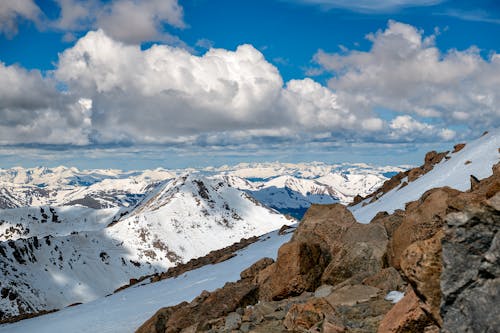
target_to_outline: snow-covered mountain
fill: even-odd
[[[276,231],[265,235],[257,242],[237,252],[237,256],[226,261],[212,265],[208,265],[186,273],[178,277],[164,280],[155,283],[135,285],[120,292],[109,296],[100,298],[88,303],[73,307],[68,307],[57,312],[11,324],[0,325],[0,333],[14,333],[35,332],[42,333],[65,332],[79,333],[90,332],[113,333],[132,333],[161,307],[169,305],[174,305],[183,301],[190,301],[204,290],[212,291],[223,286],[226,282],[239,280],[239,273],[259,259],[265,257],[276,258],[278,248],[284,243],[290,240],[292,234],[279,235]]]
[[[76,302],[86,302],[108,294],[132,278],[163,271],[181,262],[205,255],[212,250],[227,246],[241,239],[263,234],[295,222],[255,201],[252,197],[220,180],[216,181],[196,176],[182,176],[170,182],[161,183],[129,211],[114,208],[96,210],[80,206],[52,207],[26,207],[0,211],[0,264],[1,286],[0,310],[4,316],[63,307]]]
[[[365,200],[350,208],[357,220],[362,223],[369,223],[374,216],[379,212],[384,211],[391,213],[395,210],[404,208],[405,203],[416,200],[425,192],[433,188],[446,186],[463,191],[469,189],[471,185],[470,178],[471,175],[479,179],[486,178],[492,174],[492,166],[500,161],[500,129],[496,129],[471,142],[467,143],[463,149],[457,152],[448,154],[439,164],[435,165],[432,170],[413,181],[408,183],[407,179],[403,179],[400,186],[398,186],[383,195],[376,200],[370,203],[373,198],[369,200]]]

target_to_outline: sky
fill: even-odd
[[[0,168],[65,165],[83,168],[119,168],[124,169],[196,167],[258,161],[306,162],[364,162],[378,164],[420,164],[426,151],[450,149],[454,143],[471,140],[500,123],[500,2],[493,0],[468,1],[438,0],[150,0],[144,1],[124,0],[3,0],[0,4]]]

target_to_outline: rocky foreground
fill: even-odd
[[[497,332],[500,327],[500,172],[500,164],[493,166],[493,175],[481,181],[471,178],[471,190],[464,192],[444,187],[426,191],[419,200],[408,203],[405,208],[392,214],[380,213],[367,225],[357,223],[350,211],[340,204],[311,206],[290,241],[281,247],[276,261],[265,257],[241,273],[241,279],[212,292],[204,292],[190,303],[184,302],[175,306],[161,309],[136,331],[140,333],[189,332],[388,332],[450,332]],[[387,296],[390,291],[403,291],[405,296],[394,305]]]

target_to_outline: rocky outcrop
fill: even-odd
[[[388,258],[389,264],[397,269],[400,268],[401,255],[413,242],[429,239],[441,229],[445,222],[446,215],[452,211],[449,205],[449,201],[460,194],[462,192],[449,188],[439,188],[425,192],[419,200],[411,202],[406,205],[405,214],[400,225],[394,231],[388,247]]]
[[[431,314],[433,318],[438,324],[442,323],[440,312],[441,293],[440,286],[441,266],[442,268],[441,255],[441,241],[443,237],[443,231],[441,230],[431,238],[423,241],[418,241],[410,245],[404,252],[401,259],[401,268],[405,276],[418,294],[426,306],[426,310]]]
[[[424,332],[426,327],[432,326],[433,324],[429,317],[422,308],[423,304],[410,287],[401,301],[400,301],[385,315],[378,328],[378,333],[409,333]]]
[[[462,212],[451,214],[447,221],[443,243],[443,271],[441,279],[441,287],[443,294],[441,309],[443,320],[443,332],[447,333],[458,332],[487,332],[500,327],[500,277],[500,192],[484,202],[483,207],[474,207]]]
[[[192,302],[160,310],[139,332],[285,332],[318,332],[329,333],[346,332],[367,333],[371,332],[390,333],[487,332],[489,327],[500,327],[498,306],[500,290],[500,163],[493,168],[494,175],[478,182],[470,191],[462,192],[448,188],[441,188],[428,191],[418,200],[407,204],[404,211],[400,209],[392,214],[379,213],[369,225],[358,224],[350,212],[342,205],[312,206],[297,229],[291,241],[280,248],[276,262],[268,258],[262,259],[240,274],[242,279],[212,293],[205,293]],[[389,291],[405,291],[404,297],[394,305],[385,298]],[[430,164],[442,157],[432,154],[425,159]]]
[[[278,300],[286,297],[299,295],[305,291],[312,291],[319,286],[320,278],[327,262],[318,244],[298,241],[293,241],[280,247],[276,262],[260,272],[258,276],[257,281],[260,287],[260,298],[264,300]]]
[[[300,241],[312,244],[318,244],[328,258],[331,258],[330,262],[323,273],[321,279],[323,283],[334,285],[354,277],[356,283],[369,276],[375,274],[384,267],[388,238],[385,227],[381,224],[371,224],[365,225],[357,223],[351,212],[345,206],[338,204],[333,205],[313,206],[308,210],[293,237],[292,241]]]
[[[255,275],[259,273],[259,269],[265,268],[269,260],[260,260],[245,271],[244,278],[236,282],[229,282],[222,288],[218,289],[213,292],[204,292],[190,303],[184,302],[178,305],[161,309],[151,318],[140,327],[136,332],[145,333],[169,333],[189,329],[194,332],[199,331],[206,331],[211,329],[224,327],[225,321],[218,318],[227,316],[239,308],[243,308],[248,305],[255,304],[258,299],[258,286],[253,282]]]

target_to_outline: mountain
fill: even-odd
[[[263,234],[295,222],[257,202],[246,193],[232,187],[220,180],[216,181],[194,175],[185,175],[170,181],[162,182],[138,203],[126,210],[115,208],[97,210],[80,206],[46,207],[25,207],[0,211],[0,262],[1,288],[0,309],[3,318],[20,314],[61,308],[73,303],[86,302],[106,295],[135,277],[161,272],[175,265],[206,254],[212,250],[227,246],[241,239]]]
[[[492,173],[491,169],[494,164],[498,162],[500,154],[500,130],[498,129],[485,134],[481,137],[461,147],[459,151],[453,152],[446,152],[440,162],[432,167],[428,172],[422,174],[421,168],[415,168],[417,175],[416,179],[411,179],[411,173],[396,182],[398,185],[386,193],[381,193],[381,197],[366,199],[350,208],[357,220],[363,223],[369,223],[372,218],[380,211],[385,211],[391,213],[397,209],[403,209],[406,203],[417,199],[426,191],[433,188],[446,186],[463,191],[469,189],[471,182],[471,176],[477,179],[481,179],[487,177]]]
[[[134,332],[147,317],[152,316],[141,328],[142,333],[153,327],[161,330],[168,321],[171,328],[230,329],[272,331],[287,329],[299,331],[319,327],[336,331],[355,329],[360,332],[433,331],[455,332],[468,330],[462,327],[498,327],[498,313],[494,297],[498,294],[498,264],[493,261],[499,254],[494,242],[498,237],[500,219],[498,214],[500,172],[497,135],[493,133],[467,145],[468,149],[450,154],[432,168],[397,190],[415,187],[415,192],[423,186],[418,180],[434,174],[430,179],[445,181],[454,186],[468,185],[465,193],[449,188],[425,189],[425,194],[392,213],[379,213],[373,223],[358,224],[349,210],[340,205],[313,205],[289,241],[290,235],[279,237],[277,232],[265,236],[229,260],[185,273],[180,276],[155,283],[144,282],[113,295],[55,313],[0,327],[0,332],[21,332],[35,330],[39,332],[68,331]],[[163,186],[136,207],[139,214],[142,206],[154,211],[170,200],[172,192]],[[469,174],[472,169],[462,169],[474,163],[475,159],[487,165],[476,168],[474,172],[486,171],[488,178],[471,184]],[[201,189],[188,178],[175,180],[193,189]],[[392,195],[390,190],[362,208],[385,201],[385,195]],[[133,211],[117,223],[133,218]],[[439,296],[444,297],[444,306],[440,308]],[[209,180],[213,187],[220,180]],[[442,163],[453,167],[447,168],[439,167]],[[478,307],[491,310],[478,312]],[[424,184],[432,186],[432,182],[428,180]],[[490,148],[497,145],[493,153]]]

